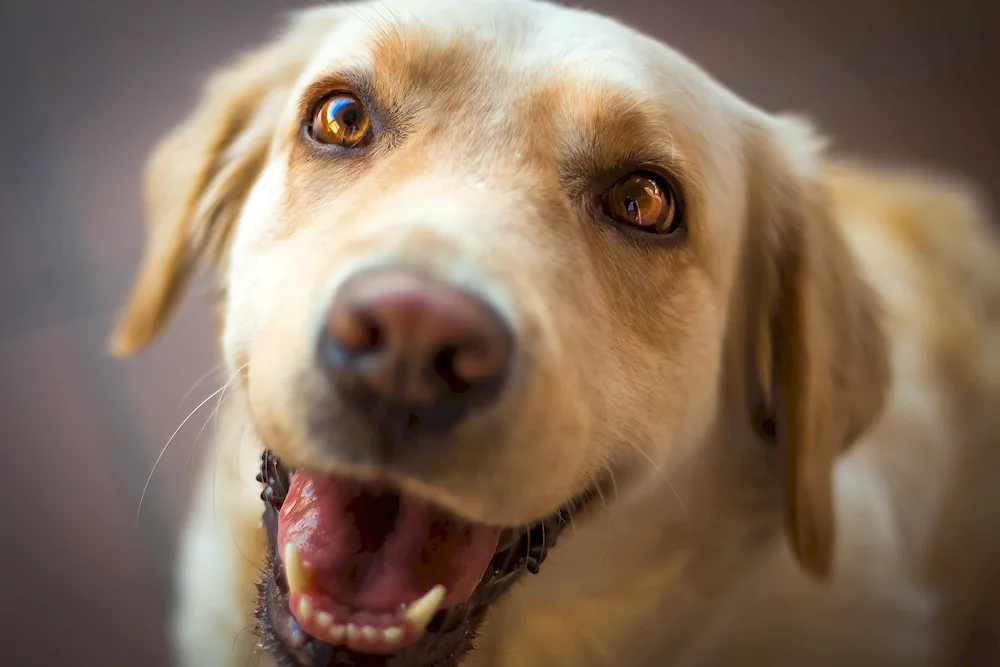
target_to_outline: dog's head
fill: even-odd
[[[835,226],[823,191],[820,149],[807,126],[796,120],[770,116],[743,102],[670,48],[603,17],[528,0],[414,0],[328,6],[299,13],[280,37],[215,75],[194,114],[160,145],[147,174],[150,240],[129,305],[113,342],[119,353],[130,353],[149,343],[165,324],[200,258],[214,264],[224,356],[253,414],[254,427],[281,468],[297,469],[276,529],[278,584],[291,585],[292,635],[298,630],[363,655],[415,655],[430,613],[468,602],[503,548],[503,530],[536,525],[613,475],[638,482],[694,452],[721,418],[747,431],[772,423],[786,457],[787,523],[794,551],[809,571],[828,571],[832,544],[831,467],[835,457],[870,423],[878,409],[887,374],[876,309]]]

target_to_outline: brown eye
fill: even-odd
[[[616,221],[651,233],[668,234],[676,230],[680,223],[680,218],[676,197],[672,188],[659,177],[647,172],[635,172],[623,178],[608,188],[601,196],[601,204],[604,214]]]
[[[367,137],[370,127],[370,119],[361,102],[351,95],[339,94],[326,99],[316,111],[310,130],[311,136],[320,143],[350,148],[357,146]]]

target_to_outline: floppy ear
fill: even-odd
[[[247,195],[266,162],[279,117],[287,104],[295,81],[334,21],[334,8],[324,7],[297,13],[279,37],[219,71],[209,79],[198,105],[188,118],[158,145],[147,167],[144,182],[145,205],[148,222],[146,248],[128,303],[111,340],[112,353],[124,356],[140,350],[156,337],[172,314],[201,258],[209,259],[218,266]]]
[[[834,538],[832,470],[836,457],[847,448],[871,425],[881,408],[888,381],[888,359],[876,297],[864,281],[837,224],[823,182],[822,147],[809,126],[795,119],[772,119],[753,133],[746,153],[750,179],[748,218],[745,235],[743,285],[736,308],[742,309],[741,326],[746,327],[740,336],[745,374],[748,415],[778,440],[784,464],[786,526],[794,553],[805,570],[821,576],[830,571]]]

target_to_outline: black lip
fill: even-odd
[[[261,456],[261,472],[257,478],[265,487],[261,495],[265,502],[264,519],[269,545],[269,557],[258,586],[257,634],[262,648],[274,658],[280,667],[327,667],[331,665],[352,665],[356,667],[455,667],[463,656],[473,649],[478,630],[490,605],[498,599],[526,572],[537,574],[548,553],[555,545],[560,534],[595,495],[592,491],[583,494],[552,515],[514,534],[494,556],[481,581],[467,602],[439,612],[432,620],[422,640],[390,656],[362,654],[327,644],[308,635],[300,628],[288,609],[288,591],[282,564],[276,554],[278,514],[288,489],[293,471],[287,467],[269,450]]]

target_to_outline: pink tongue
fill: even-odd
[[[441,607],[449,607],[468,600],[481,579],[496,550],[501,529],[465,522],[421,500],[386,489],[332,476],[316,477],[300,472],[295,475],[279,516],[278,553],[283,554],[288,543],[294,543],[317,588],[337,602],[359,609],[392,611],[419,598],[438,583],[444,585],[448,592]]]

